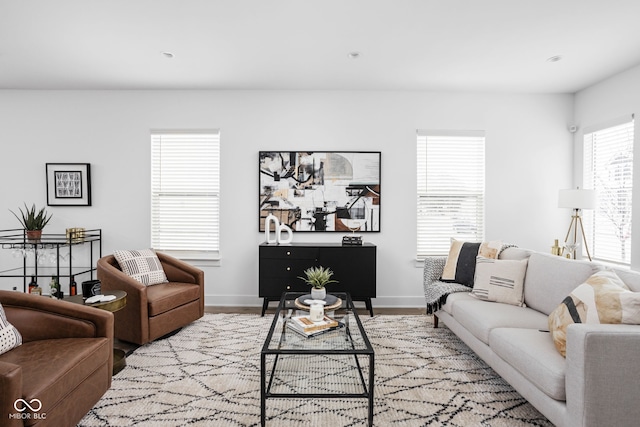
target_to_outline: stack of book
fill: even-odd
[[[341,327],[343,324],[325,315],[322,321],[317,322],[313,322],[308,315],[306,316],[295,316],[290,318],[287,322],[287,326],[291,329],[306,337],[313,337]]]

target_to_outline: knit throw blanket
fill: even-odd
[[[466,286],[456,283],[443,282],[439,281],[435,281],[425,287],[425,293],[427,314],[432,314],[441,309],[442,305],[444,305],[449,294],[457,292],[470,292],[472,289]]]

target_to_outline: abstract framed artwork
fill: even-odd
[[[91,206],[91,188],[90,163],[46,163],[47,190],[47,206]]]
[[[266,217],[271,213],[282,223],[288,225],[293,231],[320,232],[380,232],[380,222],[381,152],[329,151],[259,151],[259,231],[264,231]]]

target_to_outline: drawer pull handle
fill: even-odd
[[[291,287],[289,285],[285,288],[288,290],[290,290]]]
[[[286,270],[289,271],[291,270],[291,267],[287,267]]]
[[[286,254],[288,256],[292,253],[289,251],[287,251]]]

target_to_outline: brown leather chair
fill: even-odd
[[[123,290],[127,292],[127,302],[124,308],[114,313],[115,323],[115,337],[123,341],[142,345],[168,334],[204,316],[204,275],[203,271],[171,256],[158,252],[157,254],[169,282],[155,285],[147,286],[130,277],[123,272],[114,256],[110,255],[100,258],[97,263],[97,276],[101,283],[102,292],[107,293],[111,290]]]
[[[41,296],[8,291],[0,291],[0,299],[8,320],[22,334],[23,344],[0,355],[0,426],[75,426],[100,399],[111,385],[113,360],[113,314],[107,311]],[[15,408],[16,402],[19,409],[26,409],[21,413]],[[25,406],[24,402],[30,403],[31,409]]]

